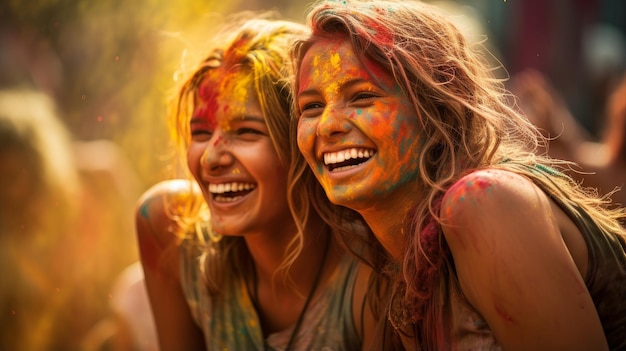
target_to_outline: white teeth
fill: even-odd
[[[323,155],[324,161],[326,165],[334,164],[343,162],[350,159],[363,158],[369,158],[373,156],[376,151],[374,150],[352,148],[344,150],[337,152],[330,153],[326,153]]]
[[[241,191],[254,189],[257,185],[250,183],[241,183],[233,182],[231,183],[209,184],[209,192],[215,194],[223,194],[229,192]],[[229,199],[235,199],[239,197],[233,198],[229,196]]]

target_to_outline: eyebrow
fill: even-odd
[[[267,124],[264,118],[255,116],[245,115],[240,119],[232,119],[234,120],[243,121],[258,122],[263,124]],[[195,124],[204,123],[205,119],[202,117],[192,117],[190,121],[190,124]]]
[[[368,82],[369,81],[363,78],[354,78],[344,83],[339,86],[339,92],[342,92],[350,88],[355,85],[360,84],[364,82]],[[312,88],[303,91],[298,94],[297,98],[304,96],[317,94],[317,89]]]

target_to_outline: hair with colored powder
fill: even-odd
[[[309,31],[305,25],[274,18],[278,15],[272,12],[258,13],[244,12],[226,20],[227,24],[214,38],[226,37],[226,40],[215,44],[209,54],[183,84],[178,93],[170,122],[170,130],[179,147],[181,159],[186,159],[185,154],[190,142],[189,122],[194,113],[203,113],[196,109],[202,98],[201,94],[212,94],[202,85],[209,74],[213,82],[227,81],[233,71],[248,77],[254,82],[256,94],[272,141],[281,162],[288,167],[288,202],[298,228],[298,233],[292,241],[281,268],[285,274],[302,249],[303,241],[302,234],[307,223],[322,219],[332,231],[367,230],[364,224],[359,225],[360,216],[351,210],[340,209],[326,200],[311,208],[311,197],[326,198],[324,193],[297,148],[293,148],[290,141],[290,121],[292,70],[289,60],[291,45],[295,40],[305,38]],[[209,222],[210,214],[204,198],[196,191],[192,191],[192,197],[186,201],[175,201],[186,205],[171,213],[185,233],[194,233],[205,247],[204,273],[211,293],[219,293],[220,282],[233,272],[250,271],[251,259],[241,237],[216,237],[211,231]],[[204,232],[216,240],[204,241]]]
[[[613,233],[624,233],[618,222],[625,217],[623,211],[606,209],[608,198],[596,196],[566,176],[547,177],[533,170],[535,164],[544,164],[557,169],[569,168],[570,163],[534,153],[538,146],[546,142],[535,128],[515,106],[511,106],[510,95],[504,88],[503,79],[497,78],[486,49],[479,43],[470,43],[447,16],[434,6],[414,1],[358,0],[318,1],[309,11],[307,19],[313,31],[312,38],[296,43],[292,54],[297,69],[307,51],[318,38],[335,38],[339,35],[345,36],[361,59],[367,58],[376,62],[393,77],[408,99],[425,136],[419,159],[419,182],[423,184],[427,201],[418,202],[407,218],[407,243],[402,264],[401,284],[406,283],[392,299],[403,299],[404,311],[389,312],[404,314],[410,309],[412,322],[419,326],[415,331],[424,349],[443,349],[449,338],[449,325],[444,313],[447,289],[454,289],[461,295],[454,273],[452,258],[441,235],[440,220],[437,208],[444,191],[457,180],[472,170],[488,167],[513,169],[540,184],[554,196],[576,203],[593,218],[600,228]],[[299,87],[298,74],[296,70],[295,89]],[[293,114],[300,116],[295,105]],[[403,317],[392,316],[391,320]]]
[[[291,91],[287,61],[287,54],[292,41],[307,34],[308,30],[303,25],[293,22],[275,19],[277,14],[270,12],[261,13],[241,12],[225,19],[225,24],[214,37],[209,53],[196,69],[182,85],[177,95],[170,121],[170,131],[179,148],[181,161],[186,159],[185,155],[191,139],[189,127],[192,116],[203,111],[197,111],[197,106],[222,86],[232,79],[232,74],[237,73],[239,79],[251,79],[273,144],[279,158],[287,166],[292,158],[289,141],[289,114]],[[217,237],[213,234],[209,223],[210,215],[208,207],[202,195],[195,191],[191,191],[191,198],[186,201],[175,201],[186,204],[181,208],[175,208],[170,215],[176,219],[184,233],[192,233],[197,236],[201,245],[206,246],[204,250],[204,273],[210,293],[217,294],[223,280],[232,272],[223,267],[232,267],[233,271],[243,272],[249,269],[251,261],[242,237]],[[292,240],[291,250],[282,266],[286,269],[301,250],[302,240],[301,232]],[[217,85],[209,87],[202,84],[208,78]],[[184,167],[191,184],[196,184],[186,167]],[[204,239],[207,232],[213,240]],[[236,100],[242,97],[232,96]]]

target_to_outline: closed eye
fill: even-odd
[[[212,136],[213,132],[209,130],[205,129],[193,129],[195,130],[191,130],[191,139],[194,141],[200,142],[209,140]]]
[[[237,129],[237,135],[250,134],[254,134],[263,135],[265,134],[261,131],[256,129],[250,128],[241,128]]]
[[[319,113],[324,107],[325,106],[321,103],[317,102],[309,102],[311,103],[307,103],[300,107],[301,113],[301,117],[313,117],[319,114]]]
[[[379,97],[380,96],[376,94],[368,91],[366,92],[360,92],[355,94],[352,99],[353,102],[360,103],[368,102],[372,99]]]

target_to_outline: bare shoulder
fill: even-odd
[[[471,265],[480,260],[486,267],[503,264],[519,254],[526,247],[534,251],[533,246],[541,245],[544,249],[555,243],[562,242],[557,220],[553,213],[553,208],[547,195],[529,179],[523,176],[509,171],[493,169],[486,169],[473,172],[463,177],[449,188],[442,200],[440,213],[442,221],[442,231],[456,263],[464,262]]]
[[[521,175],[509,171],[496,169],[486,169],[473,172],[461,178],[447,190],[443,198],[440,212],[442,219],[449,229],[459,226],[466,227],[476,225],[480,223],[498,222],[523,217],[527,211],[533,211],[539,206],[549,206],[549,200],[546,194],[529,179]]]
[[[178,179],[163,181],[152,186],[139,199],[135,208],[135,216],[136,234],[140,253],[140,257],[145,270],[158,271],[166,270],[175,276],[177,257],[175,248],[181,241],[181,235],[176,215],[181,214],[181,210],[186,208],[200,196],[199,191],[193,182],[187,180]]]
[[[151,308],[153,312],[161,349],[166,350],[176,350],[181,349],[194,350],[205,349],[202,332],[195,323],[190,311],[181,283],[179,246],[181,236],[177,231],[177,222],[175,216],[178,208],[186,208],[191,201],[195,201],[200,196],[194,182],[186,180],[168,180],[156,184],[147,190],[139,199],[135,207],[136,230],[141,262],[144,272],[146,286],[150,300]]]
[[[485,320],[503,348],[528,350],[547,349],[606,349],[604,337],[593,302],[567,243],[563,240],[564,223],[568,223],[557,207],[541,189],[525,176],[503,170],[479,170],[462,178],[445,193],[441,206],[442,229],[453,258],[460,287],[469,302]]]
[[[172,229],[176,224],[173,214],[177,208],[182,208],[188,205],[190,201],[194,196],[198,196],[198,190],[194,183],[190,181],[182,179],[174,179],[160,182],[154,185],[142,194],[136,205],[135,213],[136,222],[138,227],[138,235],[149,235],[154,236],[157,241],[163,244],[166,244],[173,239],[172,233]]]

